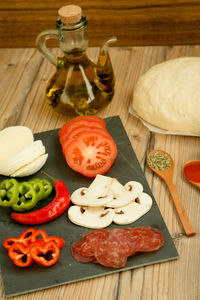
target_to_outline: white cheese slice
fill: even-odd
[[[0,163],[4,161],[29,145],[33,143],[34,139],[32,131],[27,127],[25,126],[10,126],[0,131]]]
[[[0,174],[4,175],[5,176],[9,176],[24,166],[27,165],[35,159],[44,154],[45,154],[45,148],[41,140],[38,140],[32,143],[22,150],[16,153],[12,156],[5,160],[0,163]]]
[[[48,154],[43,154],[27,164],[20,168],[9,176],[14,177],[20,177],[29,176],[36,173],[37,172],[41,169],[46,162],[47,158],[48,158]]]

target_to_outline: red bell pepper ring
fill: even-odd
[[[28,246],[30,244],[32,235],[36,232],[36,230],[32,228],[30,228],[26,230],[18,237],[12,237],[8,238],[5,240],[4,241],[3,245],[6,250],[7,250],[15,243],[20,243],[24,245],[24,246]]]
[[[24,244],[26,246],[28,246],[31,242],[32,237],[33,235],[36,231],[36,229],[32,228],[30,228],[21,233],[21,235],[19,237],[20,242]]]
[[[30,249],[31,256],[32,258],[36,263],[46,267],[49,267],[55,264],[58,260],[60,254],[60,250],[58,246],[52,241],[47,242],[49,243],[42,244],[38,244],[36,243],[35,245],[33,244]]]
[[[39,239],[43,239],[45,242],[48,237],[47,233],[45,233],[47,232],[41,229],[38,230],[36,230],[31,237],[31,243],[35,242],[38,238],[39,236]]]
[[[38,237],[40,237],[41,235],[41,237],[45,243],[50,242],[48,241],[52,241],[56,243],[56,244],[59,248],[63,248],[65,244],[65,240],[63,238],[55,236],[48,236],[46,232],[43,230],[36,230],[32,236],[31,238],[31,242],[33,242],[37,241]]]
[[[68,190],[64,183],[58,180],[54,182],[54,187],[56,192],[56,196],[55,197],[48,205],[43,208],[33,212],[25,214],[16,213],[12,213],[11,216],[16,222],[24,224],[40,224],[48,222],[56,218],[65,212],[68,207],[70,203],[70,195]]]
[[[30,252],[29,247],[25,247],[23,244],[19,243],[15,243],[9,248],[8,253],[9,257],[10,257],[15,265],[19,267],[28,267],[32,265],[33,261],[33,259]]]
[[[3,245],[6,250],[9,250],[11,246],[15,243],[19,243],[19,238],[15,237],[9,237],[11,238],[7,238],[5,241],[4,239]]]
[[[49,236],[45,241],[47,244],[49,241],[53,241],[59,248],[63,248],[65,245],[65,240],[63,238],[54,236]]]

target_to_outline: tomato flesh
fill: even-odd
[[[112,138],[106,129],[98,127],[90,127],[82,125],[74,128],[70,131],[64,135],[63,135],[61,144],[62,144],[63,149],[65,148],[67,144],[71,142],[72,140],[76,138],[83,132],[93,132],[95,129],[95,132],[98,132],[111,138]]]
[[[78,126],[84,125],[88,126],[92,126],[96,127],[105,128],[106,126],[105,121],[101,118],[97,116],[81,116],[74,118],[69,121],[62,126],[59,132],[59,136],[61,141],[62,141],[62,137],[69,129],[70,131],[74,128]]]
[[[117,154],[117,148],[115,143],[113,139],[94,130],[91,132],[83,131],[65,147],[64,153],[67,164],[74,170],[78,172],[87,177],[94,177],[98,174],[104,174],[109,170],[115,159]]]

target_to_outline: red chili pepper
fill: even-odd
[[[50,203],[45,207],[36,211],[30,213],[24,214],[16,213],[12,213],[11,216],[13,219],[19,223],[26,224],[40,224],[48,222],[56,218],[65,212],[69,205],[70,201],[70,196],[69,192],[67,188],[63,182],[58,180],[54,182],[54,186],[56,193],[56,195],[52,202]]]
[[[60,254],[60,250],[58,246],[52,241],[50,241],[44,244],[38,244],[31,246],[30,253],[31,251],[31,256],[34,261],[39,264],[48,267],[54,265],[58,260]]]
[[[9,248],[8,253],[9,257],[10,257],[15,265],[19,267],[28,267],[32,265],[33,261],[33,259],[30,252],[29,247],[25,247],[23,244],[19,243],[15,243]]]
[[[6,250],[7,250],[15,243],[20,243],[24,245],[24,246],[28,246],[31,240],[33,233],[37,232],[36,231],[35,229],[31,228],[26,230],[18,237],[12,237],[8,238],[5,240],[4,241],[3,245]]]

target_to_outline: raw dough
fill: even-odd
[[[182,57],[176,59],[170,60],[154,66],[147,71],[138,81],[135,88],[133,98],[133,110],[143,119],[153,125],[166,130],[174,131],[197,134],[200,134],[200,57]]]

